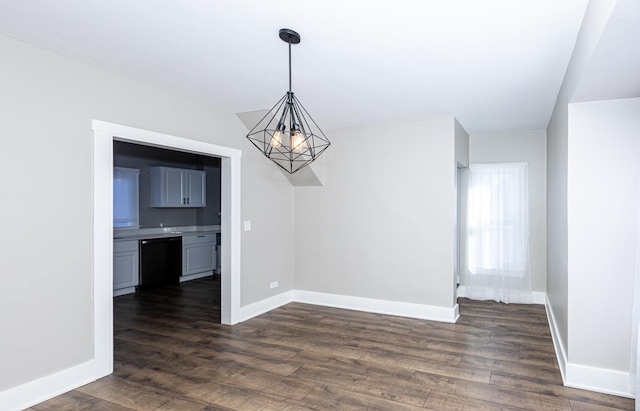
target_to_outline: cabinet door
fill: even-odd
[[[139,256],[138,251],[138,241],[123,241],[114,243],[113,266],[113,289],[116,290],[131,287],[138,285]]]
[[[184,276],[214,270],[216,262],[215,247],[215,234],[195,236],[183,236],[183,266],[182,275]]]
[[[151,167],[151,207],[157,207],[178,208],[189,207],[193,208],[206,206],[206,172],[201,170],[191,170],[158,166],[156,167]]]
[[[162,168],[162,186],[161,193],[162,197],[161,202],[162,206],[169,207],[181,206],[186,202],[185,197],[186,199],[185,191],[183,185],[183,173],[181,169]]]
[[[184,170],[184,185],[186,188],[187,205],[191,207],[206,207],[206,175],[204,171],[194,170]]]

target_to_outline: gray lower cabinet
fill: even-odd
[[[189,235],[183,236],[182,241],[183,250],[182,259],[182,274],[181,281],[204,277],[204,276],[211,275],[216,268],[216,233],[209,234]]]
[[[138,240],[127,240],[125,241],[115,241],[113,248],[113,282],[114,296],[127,294],[135,291],[135,287],[139,282],[139,257]]]

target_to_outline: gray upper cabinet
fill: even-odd
[[[187,183],[187,205],[193,207],[206,207],[206,174],[204,171],[196,170],[183,170],[183,176]]]
[[[158,166],[150,169],[151,176],[150,180],[151,184],[151,207],[174,208],[186,208],[206,207],[206,171],[174,168]]]

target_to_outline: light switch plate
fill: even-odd
[[[245,222],[244,220],[244,231],[251,231],[251,222],[250,220],[246,220]]]

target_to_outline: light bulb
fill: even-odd
[[[278,123],[277,129],[274,133],[270,141],[270,145],[275,148],[280,147],[282,144],[282,140],[283,132],[285,128],[284,124],[280,123],[279,125]]]
[[[282,134],[284,134],[280,131],[276,131],[273,135],[270,141],[270,145],[275,148],[280,147],[282,144]]]
[[[296,153],[300,153],[303,151],[305,144],[304,145],[305,141],[303,134],[298,130],[294,130],[291,134],[291,146],[292,150]]]
[[[301,132],[299,124],[293,123],[291,130],[290,145],[293,152],[298,153],[302,152],[306,144],[306,140],[304,134]]]

